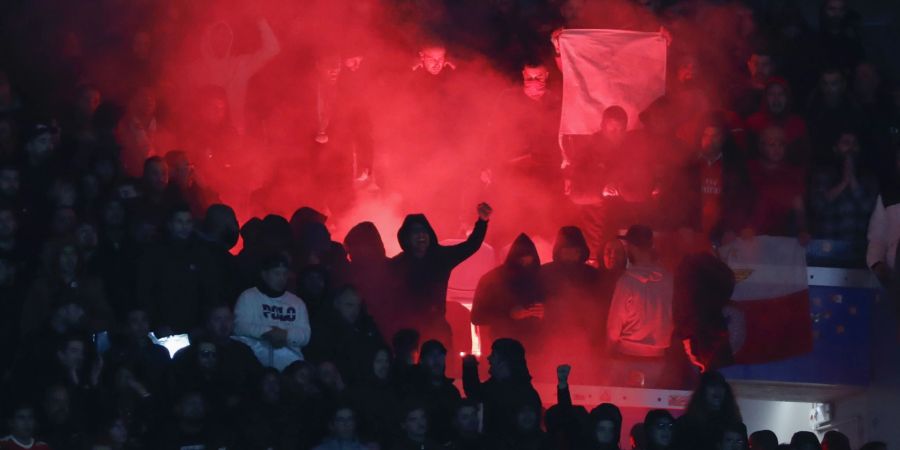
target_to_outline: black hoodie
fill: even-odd
[[[421,214],[413,214],[406,217],[398,233],[398,240],[403,251],[392,259],[390,264],[395,290],[395,314],[397,321],[408,327],[417,328],[425,335],[432,334],[441,327],[450,330],[445,319],[447,289],[451,271],[458,265],[477,252],[484,240],[487,229],[487,222],[482,220],[477,221],[471,234],[464,242],[451,246],[443,246],[439,244],[436,234],[425,216]],[[422,225],[430,236],[430,245],[423,258],[416,258],[410,251],[408,239],[414,224]],[[450,336],[439,336],[446,339]]]
[[[472,309],[472,323],[487,328],[486,342],[490,343],[495,339],[503,337],[513,338],[526,343],[535,337],[539,331],[541,320],[536,318],[516,320],[511,317],[512,310],[517,307],[526,308],[544,301],[545,293],[539,281],[540,259],[533,241],[524,233],[519,235],[513,243],[503,264],[484,275],[479,282],[475,292]],[[533,257],[533,265],[526,267],[519,266],[517,260],[525,256]]]
[[[385,280],[389,279],[389,264],[390,260],[386,255],[384,244],[377,228],[372,222],[362,222],[353,227],[347,234],[344,240],[344,245],[351,258],[348,269],[348,281],[355,286],[362,298],[368,311],[376,323],[383,336],[391,337],[394,330],[391,324],[393,316],[392,296],[389,287],[385,285]]]
[[[599,290],[599,274],[596,269],[586,264],[590,252],[581,230],[572,226],[560,228],[553,250],[553,261],[541,267],[541,279],[548,293],[545,315],[545,323],[552,323],[558,327],[585,337],[589,334],[592,340],[604,334],[597,331],[605,328],[605,323],[597,323],[605,317],[598,300]],[[579,259],[574,262],[561,262],[561,252],[567,248],[576,248],[579,252]]]

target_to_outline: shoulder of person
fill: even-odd
[[[243,291],[239,296],[237,301],[239,302],[243,299],[247,298],[248,299],[256,297],[262,295],[258,288],[254,286]]]
[[[289,291],[285,291],[285,292],[281,298],[284,301],[292,303],[297,304],[305,308],[306,306],[305,301],[300,297],[294,293]]]

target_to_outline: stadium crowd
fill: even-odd
[[[122,17],[121,26],[84,21],[76,28],[53,19],[80,2],[12,2],[5,7],[0,82],[0,361],[1,449],[573,449],[620,449],[623,416],[614,404],[588,410],[571,402],[569,373],[605,385],[657,388],[696,387],[682,416],[655,409],[630,433],[633,450],[851,450],[847,435],[800,432],[783,445],[770,430],[748,434],[730,386],[716,370],[734,364],[731,296],[736,276],[715,254],[715,246],[760,235],[848,241],[866,248],[865,263],[889,289],[897,289],[897,246],[900,235],[900,82],[868,58],[861,39],[861,19],[845,0],[822,0],[818,27],[808,26],[796,2],[731,2],[624,0],[613,7],[572,0],[418,2],[384,1],[396,26],[412,22],[430,32],[408,46],[414,67],[392,67],[355,45],[307,54],[303,88],[312,93],[307,104],[284,105],[254,93],[253,76],[267,77],[266,64],[291,72],[290,41],[274,19],[257,21],[259,49],[230,56],[231,30],[223,25],[210,28],[206,76],[186,116],[160,66],[154,46],[181,32],[178,21],[197,13],[183,2],[102,2],[102,17]],[[240,145],[249,138],[289,143],[259,115],[261,109],[296,123],[301,137],[298,185],[309,188],[337,216],[349,209],[359,183],[380,176],[377,162],[387,150],[374,144],[373,117],[386,112],[366,101],[367,82],[404,79],[394,87],[419,100],[413,141],[440,136],[443,143],[392,167],[421,172],[436,152],[450,150],[461,133],[447,122],[470,106],[453,84],[466,75],[464,52],[480,54],[517,86],[503,93],[486,142],[506,163],[473,159],[475,185],[501,186],[513,179],[520,196],[483,197],[502,214],[519,214],[493,230],[494,209],[485,202],[464,208],[466,237],[442,246],[437,233],[456,226],[410,213],[398,230],[379,230],[373,222],[361,222],[336,242],[325,213],[299,204],[291,218],[265,212],[284,180],[250,196],[258,215],[239,223],[235,210],[221,201],[219,168],[239,184]],[[606,108],[597,135],[559,141],[559,31],[568,28],[609,28],[661,32],[670,43],[666,94],[635,118],[616,105]],[[480,279],[466,323],[479,325],[485,359],[468,353],[451,330],[447,292],[451,271],[478,251],[485,239],[507,249],[504,261]],[[569,361],[534,375],[557,384],[556,403],[538,397],[525,354],[533,361],[551,354]],[[446,187],[410,186],[388,174],[381,181],[410,195],[448,193]],[[557,233],[550,261],[542,261],[533,236]],[[139,26],[143,11],[163,11],[166,19],[150,31]],[[158,339],[183,334],[191,343],[171,355]],[[401,253],[389,256],[381,233],[396,232]],[[31,26],[59,34],[48,42],[29,41]],[[687,28],[708,22],[719,46]],[[124,51],[94,44],[112,36],[126,43]],[[516,201],[536,206],[526,213],[515,207]],[[674,238],[690,243],[670,251]],[[865,450],[887,448],[874,441]]]

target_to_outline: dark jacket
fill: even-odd
[[[678,340],[689,339],[693,356],[710,370],[716,370],[731,365],[734,361],[729,339],[727,323],[723,313],[723,308],[728,305],[735,286],[735,276],[731,269],[723,262],[711,254],[702,253],[686,256],[678,267],[674,280],[673,316],[676,325],[675,336]]]
[[[483,242],[487,231],[487,221],[478,220],[471,235],[462,243],[451,246],[443,246],[439,244],[436,234],[423,214],[413,214],[407,216],[398,232],[398,239],[404,251],[392,259],[390,264],[395,291],[397,321],[407,326],[435,334],[443,326],[449,335],[449,328],[445,319],[447,289],[451,271],[477,251]],[[430,246],[422,259],[417,258],[410,252],[408,241],[413,224],[422,225],[430,235]]]
[[[386,444],[392,436],[397,423],[400,423],[400,410],[401,398],[398,392],[390,382],[386,381],[369,380],[359,382],[348,389],[347,397],[357,413],[360,435],[367,440],[379,442],[383,448],[387,448]]]
[[[452,379],[447,377],[438,385],[433,384],[429,376],[422,367],[417,366],[413,372],[410,384],[405,393],[405,397],[413,401],[423,402],[426,407],[426,411],[428,415],[428,436],[438,442],[445,442],[452,437],[452,428],[453,418],[457,407],[462,398]]]
[[[372,371],[372,360],[374,353],[385,345],[384,341],[371,317],[363,310],[355,323],[349,323],[341,317],[332,307],[320,314],[312,324],[312,332],[309,344],[304,350],[304,355],[311,361],[319,362],[330,361],[336,365],[346,382],[351,385],[360,379],[361,375]]]
[[[60,305],[71,302],[79,305],[85,310],[85,318],[88,331],[94,332],[107,330],[113,325],[113,313],[108,303],[103,283],[99,278],[88,276],[80,276],[71,283],[67,284],[57,277],[49,276],[42,276],[36,278],[25,302],[22,307],[20,330],[23,335],[37,331],[44,326],[55,308]]]
[[[389,266],[390,260],[387,256],[383,241],[375,225],[371,222],[363,222],[351,228],[344,240],[344,244],[351,258],[348,269],[348,281],[354,285],[363,299],[368,311],[384,336],[392,336],[393,328],[393,296],[389,287],[385,282],[389,277],[390,271]]]
[[[511,317],[512,310],[517,307],[526,308],[545,301],[545,293],[539,279],[540,259],[535,246],[531,239],[526,234],[520,234],[514,242],[504,263],[483,276],[477,285],[472,307],[472,323],[486,328],[485,342],[491,343],[495,338],[506,337],[524,341],[534,338],[540,330],[541,320],[534,318],[516,320]],[[519,267],[518,259],[530,255],[533,259],[533,264],[528,267]]]
[[[523,405],[531,405],[540,411],[542,403],[538,394],[531,384],[530,377],[525,375],[502,381],[492,378],[482,383],[478,377],[477,366],[464,365],[463,376],[463,383],[466,397],[482,403],[484,408],[483,429],[486,434],[503,435],[509,435],[515,430],[517,410]]]
[[[558,234],[553,251],[554,261],[542,266],[540,272],[542,285],[548,293],[544,317],[545,329],[549,330],[554,324],[569,324],[565,328],[570,335],[596,342],[604,335],[598,330],[605,329],[605,323],[600,323],[605,315],[603,311],[608,311],[609,305],[600,305],[598,297],[600,280],[598,270],[586,264],[590,251],[580,230],[575,227],[563,227]],[[579,261],[571,263],[561,261],[561,252],[566,248],[576,248],[580,254]],[[553,332],[556,337],[563,340],[568,338],[560,333],[559,326]]]
[[[176,334],[190,331],[201,324],[204,309],[221,302],[222,282],[219,267],[210,253],[205,247],[191,238],[185,242],[169,242],[150,247],[139,261],[137,288],[137,297],[139,302],[149,313],[155,327],[170,326]]]
[[[113,300],[109,303],[117,318],[124,318],[129,310],[134,308],[136,300],[134,296],[136,287],[137,269],[137,263],[140,252],[139,247],[130,239],[122,239],[115,242],[104,235],[100,241],[94,264],[98,275],[103,281],[108,297]]]
[[[393,450],[435,450],[442,449],[442,446],[435,443],[433,441],[427,440],[423,443],[417,443],[410,440],[406,438],[402,438],[396,442],[390,448]]]
[[[519,432],[505,433],[501,435],[497,435],[494,440],[495,444],[492,448],[499,450],[552,450],[554,447],[548,435],[539,429],[532,432],[523,433]]]

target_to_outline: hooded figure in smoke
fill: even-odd
[[[366,306],[384,336],[392,336],[395,331],[393,323],[393,313],[392,296],[384,284],[384,280],[389,279],[389,266],[390,260],[386,255],[385,247],[381,235],[373,222],[362,222],[353,227],[347,234],[344,240],[344,245],[350,257],[350,262],[348,270],[348,281],[356,286],[361,296],[366,302]]]
[[[398,233],[398,240],[403,251],[391,260],[390,266],[395,296],[395,316],[397,325],[401,328],[417,328],[425,339],[434,338],[444,343],[450,343],[451,334],[449,325],[445,318],[447,293],[449,278],[452,270],[476,252],[484,241],[487,229],[487,224],[492,212],[491,207],[485,203],[480,203],[477,208],[479,217],[470,236],[462,243],[451,246],[440,246],[434,230],[423,214],[411,214],[406,217]]]
[[[482,277],[476,289],[472,307],[472,323],[481,327],[481,339],[486,342],[505,337],[527,342],[533,340],[539,332],[544,313],[543,304],[545,293],[539,281],[540,261],[536,247],[530,238],[524,233],[519,235],[513,243],[505,262]]]
[[[552,349],[553,361],[547,361],[555,366],[564,363],[578,362],[580,367],[590,363],[580,359],[591,348],[602,344],[607,305],[601,305],[598,298],[600,280],[598,271],[586,263],[590,252],[583,234],[579,228],[567,225],[559,230],[553,250],[553,261],[542,266],[540,274],[542,284],[550,294],[547,296],[544,333],[544,346],[549,355]]]

